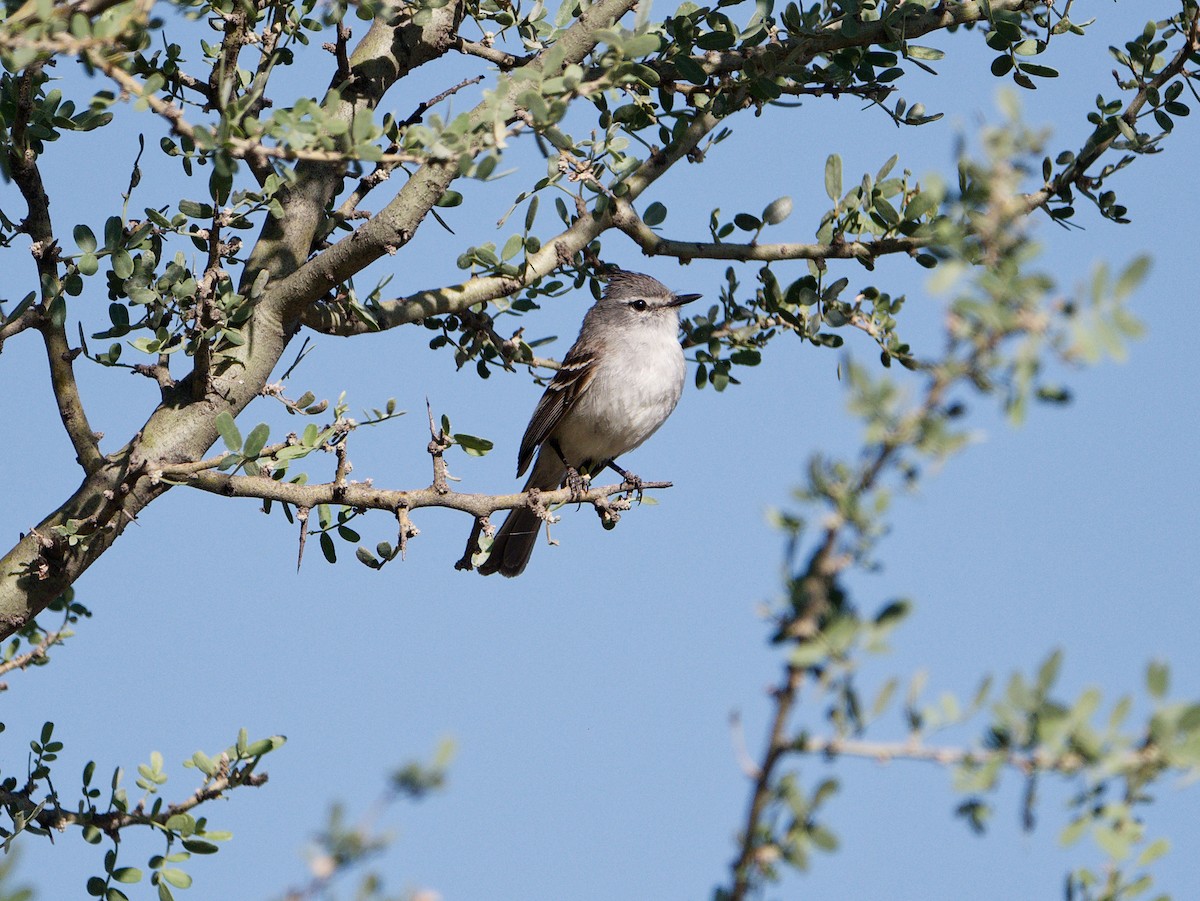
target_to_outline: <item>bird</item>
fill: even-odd
[[[517,463],[517,478],[534,464],[523,490],[554,490],[568,483],[578,492],[582,476],[610,466],[632,485],[640,482],[615,463],[616,459],[640,446],[661,427],[679,402],[685,379],[685,360],[678,337],[680,307],[699,298],[700,294],[676,294],[651,276],[615,269],[599,299],[586,313],[579,335],[536,406],[520,445]],[[481,574],[514,577],[524,572],[541,530],[542,520],[532,508],[526,506],[512,509],[494,537],[488,558],[477,568]]]

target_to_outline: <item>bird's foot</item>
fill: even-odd
[[[571,502],[577,503],[582,502],[588,486],[587,480],[573,467],[568,466],[566,475],[564,481],[565,486],[570,489],[572,496]]]
[[[638,501],[640,504],[643,498],[644,482],[640,477],[627,471],[615,463],[611,461],[608,465],[622,477],[623,481],[623,487],[626,491],[636,493]]]

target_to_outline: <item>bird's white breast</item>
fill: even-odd
[[[620,339],[620,345],[599,356],[595,375],[560,428],[558,438],[568,460],[596,463],[619,457],[641,445],[664,423],[680,400],[685,376],[685,360],[677,338],[677,322],[663,324],[670,327],[669,338],[656,328],[625,330]]]

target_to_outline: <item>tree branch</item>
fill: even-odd
[[[554,271],[581,251],[598,236],[613,225],[612,206],[601,216],[580,216],[564,231],[545,242],[539,251],[527,256],[520,276],[476,276],[456,286],[424,291],[402,298],[382,302],[371,309],[378,327],[354,316],[344,308],[322,304],[308,306],[303,313],[302,323],[313,330],[333,335],[348,336],[388,329],[422,320],[431,316],[460,312],[472,306],[511,295]],[[693,153],[702,141],[721,120],[708,113],[699,115],[670,147],[652,154],[622,183],[627,187],[626,200],[636,199],[672,166]]]
[[[405,6],[391,23],[376,18],[349,58],[351,77],[341,88],[339,104],[329,111],[334,118],[351,124],[355,116],[375,109],[391,87],[408,73],[446,53],[463,15],[463,0],[454,0],[432,11],[424,25],[414,23],[418,8]],[[243,270],[244,288],[265,268],[274,281],[290,276],[305,265],[326,220],[326,209],[341,187],[347,155],[343,153],[336,159],[299,161],[290,184],[277,195],[285,213],[281,218],[268,217]],[[378,162],[395,163],[405,162],[402,153]],[[413,164],[427,160],[424,156]]]
[[[1024,197],[1027,212],[1044,207],[1053,197],[1067,194],[1072,187],[1084,184],[1087,179],[1087,170],[1103,156],[1122,135],[1120,129],[1112,128],[1109,137],[1101,137],[1109,127],[1107,121],[1098,125],[1080,152],[1059,174],[1052,178],[1039,190]],[[1152,94],[1156,94],[1170,81],[1182,73],[1190,57],[1200,50],[1200,12],[1193,15],[1186,40],[1174,56],[1155,77],[1140,85],[1138,90],[1118,118],[1136,132],[1138,116]]]
[[[73,362],[79,351],[69,347],[63,325],[46,315],[38,326],[43,336],[49,366],[53,391],[61,420],[75,450],[77,461],[88,474],[92,473],[103,464],[103,457],[99,449],[98,435],[91,428],[79,392],[73,369]]]
[[[53,632],[47,632],[37,644],[28,651],[0,663],[0,676],[18,669],[23,670],[36,663],[46,658],[50,648],[61,643],[73,633],[65,627],[70,622],[71,614],[69,607],[61,627]],[[0,691],[7,689],[7,683],[0,683]]]
[[[884,255],[900,253],[913,254],[932,243],[932,238],[925,236],[903,237],[886,237],[868,241],[840,241],[824,244],[779,243],[775,244],[694,242],[664,239],[646,225],[626,198],[618,198],[612,223],[639,245],[647,256],[671,256],[687,262],[693,259],[716,259],[746,261],[758,261],[848,259],[873,260]]]
[[[269,778],[266,773],[240,772],[236,775],[222,776],[208,782],[187,799],[150,814],[142,813],[139,808],[129,812],[114,810],[103,813],[78,811],[56,805],[50,806],[36,803],[22,792],[0,790],[0,804],[21,810],[43,829],[61,831],[71,826],[95,826],[110,836],[116,837],[122,829],[137,825],[164,827],[171,817],[189,811],[206,802],[223,797],[229,790],[243,785],[257,787],[265,785]]]
[[[1055,752],[1041,750],[1025,753],[1007,748],[992,749],[926,745],[916,738],[905,741],[879,742],[833,737],[820,737],[804,735],[790,743],[786,749],[792,752],[829,757],[846,756],[873,760],[882,763],[899,760],[933,763],[943,767],[960,766],[981,766],[998,759],[1006,766],[1027,776],[1039,772],[1053,772],[1074,776],[1090,763],[1083,754],[1071,749]],[[1144,767],[1153,768],[1171,765],[1170,756],[1159,746],[1148,744],[1142,747],[1124,752],[1114,766],[1119,769]]]
[[[892,43],[901,38],[907,40],[948,28],[971,24],[988,18],[983,4],[977,0],[957,0],[957,2],[942,2],[928,8],[915,4],[892,6],[891,12],[874,21],[855,21],[853,35],[844,32],[842,21],[833,22],[817,31],[790,36],[787,40],[738,50],[709,51],[692,59],[709,75],[728,75],[742,72],[750,64],[765,65],[765,60],[776,60],[787,69],[806,64],[818,55],[831,53],[849,48]],[[992,11],[1027,12],[1046,4],[1045,0],[991,0]],[[670,63],[661,63],[656,66],[665,79],[678,80],[682,77]]]
[[[466,40],[457,35],[450,47],[463,54],[479,57],[495,64],[503,71],[508,71],[526,64],[534,57],[518,57],[505,51],[480,43]]]
[[[289,306],[299,318],[305,309],[353,274],[386,254],[393,254],[408,243],[425,217],[459,173],[458,160],[429,160],[418,168],[389,204],[357,230],[302,266],[288,277],[269,286],[268,293],[281,293],[289,296]],[[552,48],[554,67],[540,72],[548,78],[583,60],[599,41],[602,30],[611,26],[633,7],[635,0],[600,0],[583,11]],[[472,120],[471,131],[496,121],[495,100],[484,100],[468,114]],[[527,66],[544,68],[551,50],[538,54]],[[520,85],[510,84],[507,89],[507,104],[520,92]],[[516,290],[522,282],[505,278],[506,287]],[[555,252],[546,253],[542,257],[556,260]],[[502,289],[493,298],[512,292]]]
[[[221,138],[221,149],[230,156],[262,167],[271,159],[322,164],[344,164],[358,159],[348,150],[333,150],[264,144],[260,141],[231,135]],[[167,121],[173,133],[197,142],[201,146],[205,146],[206,140],[197,138],[196,126],[187,120],[182,109],[164,98],[145,92],[141,81],[112,60],[100,54],[84,50],[84,54],[90,63],[103,72],[123,90],[130,95],[145,101],[152,111]],[[403,163],[416,164],[426,159],[425,155],[393,153],[371,158],[370,162],[386,162],[394,165]],[[68,48],[74,48],[74,42],[65,42]],[[63,52],[72,52],[64,47]]]
[[[3,324],[0,328],[0,351],[1,353],[6,340],[27,329],[37,326],[38,311],[30,306],[21,315]]]
[[[390,178],[391,173],[399,163],[385,158],[394,155],[398,145],[393,144],[386,151],[382,160],[376,164],[372,172],[360,179],[359,183],[349,196],[345,198],[334,215],[344,221],[354,216],[358,206],[372,190]],[[457,84],[420,103],[414,111],[401,125],[408,126],[421,122],[425,113],[432,107],[468,86],[479,83],[483,80],[483,75],[464,79]],[[364,212],[361,217],[368,218]]]
[[[590,488],[578,494],[566,487],[551,491],[532,491],[501,495],[462,493],[433,486],[414,490],[376,489],[368,483],[330,483],[300,485],[260,476],[240,476],[206,470],[197,472],[181,467],[152,474],[155,478],[165,479],[180,478],[180,484],[228,497],[252,498],[275,501],[310,509],[322,504],[342,505],[353,508],[383,510],[391,512],[434,507],[460,511],[481,518],[497,511],[527,506],[551,506],[570,503],[590,504],[599,510],[608,497],[632,491],[631,486],[625,483]],[[672,488],[672,482],[648,481],[640,484],[644,490]]]
[[[20,227],[29,237],[42,292],[40,303],[31,310],[36,318],[33,323],[43,336],[54,394],[61,420],[75,450],[78,462],[88,474],[96,470],[102,461],[97,438],[90,426],[79,393],[73,370],[73,360],[76,354],[70,350],[65,333],[66,299],[60,280],[58,264],[58,251],[49,210],[49,201],[34,151],[26,142],[28,124],[33,104],[34,78],[40,73],[37,67],[27,70],[19,76],[17,110],[11,129],[11,143],[8,150],[10,171],[26,203],[27,214]]]

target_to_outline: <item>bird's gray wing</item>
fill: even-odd
[[[560,368],[544,392],[532,416],[521,443],[519,451],[517,477],[521,476],[528,468],[537,449],[550,438],[563,418],[592,383],[595,372],[593,352],[572,349],[563,360]]]

